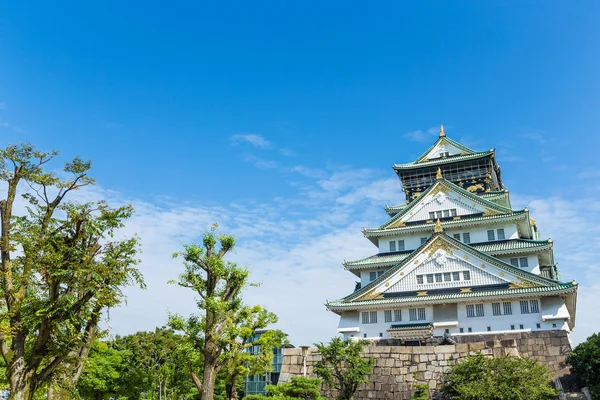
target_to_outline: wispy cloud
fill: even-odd
[[[0,121],[0,127],[2,127],[6,128],[10,127],[10,124],[6,122],[2,121]]]
[[[233,146],[235,146],[241,143],[246,143],[258,148],[264,149],[272,147],[272,143],[265,138],[261,135],[257,134],[237,134],[230,137],[230,141]]]
[[[244,158],[244,161],[249,163],[260,169],[271,169],[276,168],[278,167],[278,163],[274,161],[260,158],[253,155],[249,155]]]
[[[537,129],[532,129],[522,134],[522,137],[537,142],[541,144],[544,144],[548,142],[545,131]]]
[[[287,157],[296,157],[297,155],[294,151],[288,148],[282,148],[278,151],[283,155]]]
[[[326,171],[319,169],[306,167],[304,166],[298,165],[291,168],[291,171],[299,174],[306,177],[312,178],[321,179],[326,177]]]
[[[439,134],[439,127],[432,127],[426,130],[417,130],[405,133],[403,137],[411,141],[418,142],[426,142],[431,141],[431,139]]]

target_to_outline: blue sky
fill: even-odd
[[[336,318],[324,311],[323,301],[345,295],[353,286],[353,276],[341,270],[341,261],[368,255],[376,251],[360,233],[360,227],[378,225],[384,221],[383,205],[403,202],[391,165],[414,159],[434,141],[441,122],[451,137],[480,151],[494,146],[515,206],[530,206],[545,236],[552,236],[563,277],[582,281],[576,341],[600,327],[591,307],[598,289],[600,244],[597,167],[600,51],[597,25],[600,3],[591,1],[577,2],[577,7],[560,1],[454,2],[268,2],[82,2],[67,2],[0,2],[0,144],[30,141],[43,148],[61,148],[63,160],[76,155],[92,159],[99,186],[90,195],[134,204],[139,212],[127,231],[139,233],[144,241],[142,269],[150,286],[146,292],[131,290],[128,307],[112,312],[111,327],[124,333],[163,324],[166,311],[190,313],[189,298],[164,282],[176,276],[179,265],[168,257],[182,242],[194,240],[214,220],[240,238],[236,258],[249,266],[264,288],[247,296],[274,309],[297,345],[327,339],[335,333]]]

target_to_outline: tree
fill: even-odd
[[[320,390],[322,382],[321,379],[304,377],[291,377],[291,382],[281,383],[277,385],[268,385],[264,388],[268,395],[269,396],[257,395],[250,395],[245,397],[244,400],[292,400],[296,399],[309,400],[325,400],[325,398],[321,396]]]
[[[415,387],[416,389],[414,394],[413,395],[413,400],[426,400],[430,399],[429,392],[430,392],[429,387],[427,384],[416,384]]]
[[[224,259],[225,255],[234,248],[235,240],[233,236],[216,233],[217,225],[203,235],[203,245],[185,245],[183,251],[174,254],[174,257],[182,257],[184,261],[185,271],[181,274],[177,283],[181,286],[193,290],[199,297],[197,304],[201,311],[200,315],[193,315],[187,319],[174,315],[170,317],[169,325],[176,330],[183,331],[189,339],[191,352],[198,350],[202,359],[202,379],[190,365],[190,373],[199,393],[201,400],[213,400],[216,376],[228,363],[226,352],[231,349],[234,338],[238,338],[237,325],[244,307],[241,297],[241,292],[248,284],[248,270]]]
[[[315,374],[323,379],[324,383],[331,388],[337,390],[337,400],[351,400],[358,387],[359,384],[367,381],[367,375],[371,374],[373,369],[374,359],[361,356],[364,346],[369,342],[363,341],[343,340],[337,337],[331,340],[328,344],[319,343],[314,345],[316,345],[322,358],[315,364],[314,369]]]
[[[600,399],[600,335],[596,333],[586,339],[586,341],[581,343],[567,356],[566,360],[567,364],[571,365],[571,372],[576,374],[584,380],[590,391],[593,399]]]
[[[534,359],[525,359],[509,356],[498,358],[488,358],[479,353],[469,357],[452,367],[441,390],[455,398],[463,400],[553,400],[557,398],[558,392],[550,386],[551,377],[546,367],[540,364]]]
[[[31,400],[36,389],[51,382],[59,372],[68,370],[71,385],[78,380],[95,334],[101,314],[106,308],[118,305],[123,299],[122,286],[135,283],[143,285],[141,274],[134,267],[137,262],[138,241],[135,237],[118,241],[111,239],[116,230],[122,227],[133,211],[131,206],[111,208],[104,202],[77,203],[71,199],[74,191],[93,184],[94,180],[87,175],[91,164],[78,158],[66,163],[62,175],[69,176],[64,179],[46,170],[48,163],[56,157],[57,152],[42,152],[27,143],[0,150],[0,177],[6,184],[6,197],[0,201],[0,343],[0,353],[7,365],[6,372],[10,387],[10,398],[16,400]],[[26,207],[22,214],[15,202],[19,193],[24,198]]]
[[[78,393],[85,399],[103,400],[106,395],[117,393],[120,385],[124,383],[121,379],[121,375],[126,366],[123,351],[119,351],[112,347],[110,343],[95,341],[92,346],[81,377],[78,383]]]
[[[269,330],[261,334],[256,340],[252,340],[257,330],[262,329],[277,322],[277,318],[275,314],[267,310],[257,305],[252,307],[242,306],[234,315],[233,323],[225,330],[224,339],[227,343],[223,353],[224,363],[223,371],[227,382],[227,399],[237,398],[236,382],[239,377],[258,374],[262,375],[272,370],[273,366],[273,349],[281,347],[285,341],[285,334],[279,330]]]

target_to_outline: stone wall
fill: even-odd
[[[488,356],[499,357],[509,355],[536,359],[547,366],[555,378],[569,373],[564,361],[566,356],[571,350],[568,334],[564,331],[544,331],[489,335],[473,335],[456,337],[457,343],[453,345],[425,346],[416,346],[412,347],[395,345],[393,341],[388,340],[375,342],[365,348],[364,356],[376,358],[373,372],[368,378],[368,382],[361,384],[355,396],[355,400],[368,399],[395,400],[411,399],[415,384],[420,383],[428,384],[433,390],[438,387],[444,375],[450,367],[469,355],[478,352]],[[303,376],[303,365],[302,348],[293,349],[285,349],[280,382],[288,381],[291,376]],[[309,348],[306,353],[307,375],[313,377],[312,366],[320,357],[316,348]],[[325,390],[326,397],[333,400],[336,394]]]

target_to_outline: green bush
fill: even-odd
[[[525,359],[508,356],[500,358],[490,358],[478,354],[469,357],[451,368],[441,391],[448,394],[453,398],[464,400],[556,400],[558,393],[550,384],[552,379],[546,367],[537,363],[536,359]]]
[[[577,375],[583,379],[590,390],[590,394],[594,400],[600,399],[600,335],[595,333],[584,342],[579,344],[566,358],[567,364],[571,365],[571,372]]]

